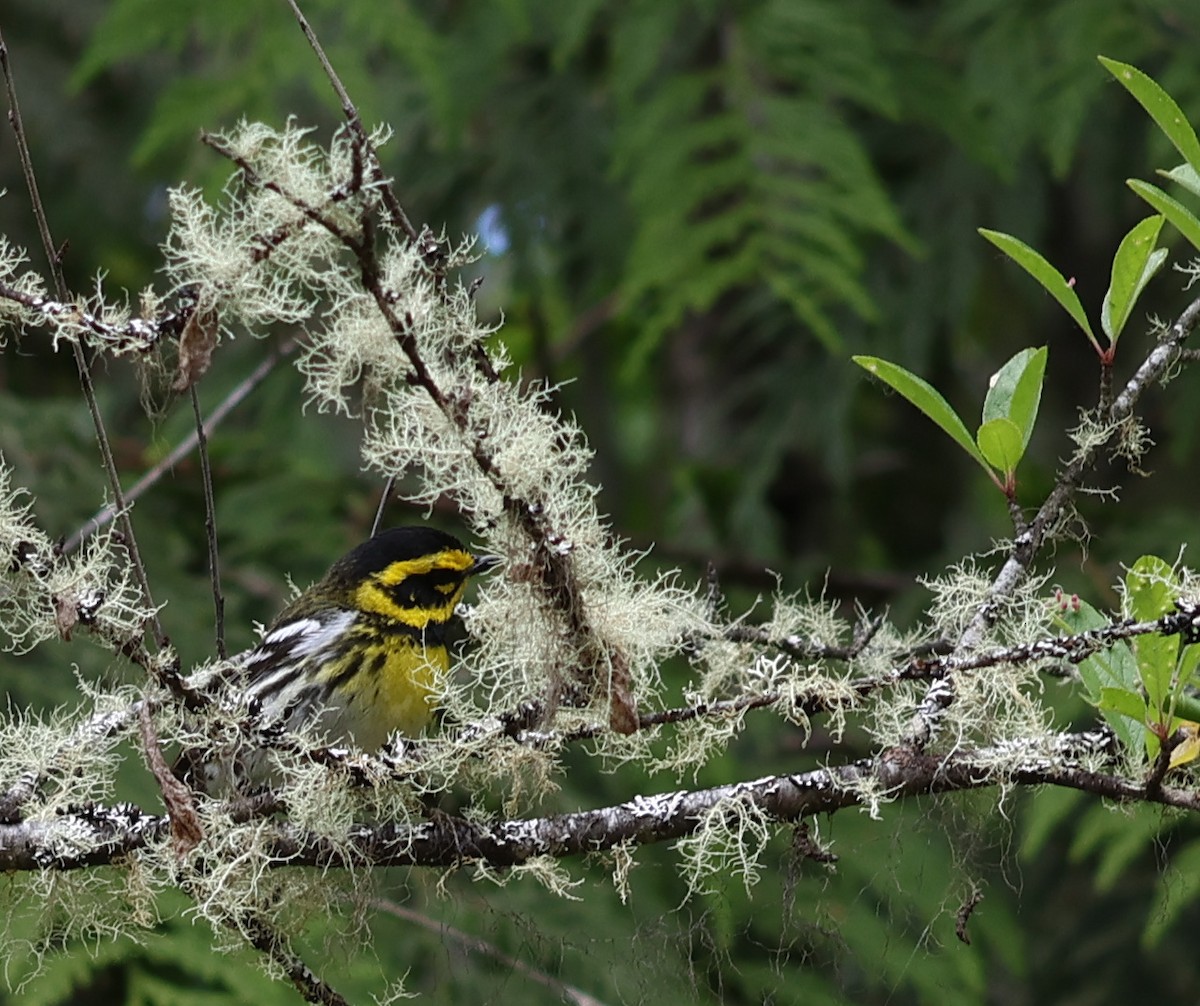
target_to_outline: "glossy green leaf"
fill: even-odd
[[[1141,221],[1125,235],[1113,259],[1110,285],[1104,299],[1101,315],[1101,323],[1112,344],[1116,343],[1142,290],[1161,266],[1167,252],[1156,248],[1164,217],[1156,214]]]
[[[1138,692],[1116,687],[1106,687],[1101,690],[1099,707],[1104,710],[1111,711],[1130,718],[1140,724],[1145,724],[1148,711],[1146,701]]]
[[[1103,66],[1126,88],[1151,116],[1159,127],[1189,164],[1200,171],[1200,140],[1176,102],[1151,78],[1133,66],[1103,57],[1098,57]]]
[[[1126,184],[1171,223],[1195,249],[1200,249],[1200,220],[1186,207],[1154,185],[1135,179],[1129,179]]]
[[[1193,682],[1193,678],[1200,663],[1200,645],[1192,644],[1184,646],[1179,662],[1179,674],[1181,682]],[[1200,700],[1196,706],[1196,715],[1189,714],[1190,718],[1200,719]]]
[[[1140,621],[1151,621],[1175,610],[1175,600],[1178,589],[1178,579],[1171,565],[1157,556],[1143,555],[1131,566],[1125,579],[1130,616]]]
[[[1007,476],[1014,471],[1023,453],[1023,441],[1021,429],[1013,422],[1005,417],[984,422],[979,428],[976,439],[979,449],[986,461]]]
[[[1048,353],[1046,346],[1035,349],[1028,348],[1017,353],[992,377],[983,410],[983,421],[1006,418],[1015,424],[1022,434],[1022,455],[1029,441],[1039,407]]]
[[[1087,658],[1079,664],[1080,676],[1090,701],[1098,703],[1103,687],[1119,687],[1128,690],[1135,690],[1140,684],[1136,665],[1131,648],[1126,644],[1120,643],[1105,651],[1100,651]]]
[[[1087,700],[1097,707],[1127,751],[1142,751],[1145,743],[1144,712],[1144,700],[1139,699],[1139,712],[1131,719],[1128,713],[1121,714],[1100,704],[1105,688],[1136,695],[1141,684],[1132,650],[1127,644],[1120,642],[1110,648],[1093,654],[1078,664],[1078,670]],[[1055,623],[1067,633],[1080,633],[1108,624],[1109,619],[1101,614],[1086,601],[1075,599],[1073,604],[1066,605],[1054,618]]]
[[[1039,253],[1018,239],[1004,233],[980,228],[979,233],[1024,269],[1047,290],[1073,318],[1099,352],[1100,347],[1079,299],[1071,284]]]
[[[1145,745],[1145,702],[1137,688],[1137,666],[1131,649],[1123,643],[1106,652],[1095,654],[1079,664],[1080,677],[1085,683],[1089,701],[1097,707],[1126,750],[1132,752],[1141,752]],[[1138,711],[1130,720],[1130,713],[1118,711],[1103,704],[1104,695],[1109,689],[1137,696]],[[1125,681],[1130,679],[1133,685],[1102,684],[1103,681]]]
[[[1196,721],[1200,720],[1200,698],[1189,695],[1185,691],[1175,696],[1174,713],[1178,718]],[[1181,679],[1186,680],[1182,675]]]
[[[852,357],[853,362],[886,383],[931,419],[983,467],[991,473],[984,458],[961,419],[941,394],[924,380],[899,366],[876,357],[859,355]]]

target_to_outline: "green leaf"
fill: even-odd
[[[1140,681],[1132,651],[1128,644],[1120,643],[1108,650],[1093,654],[1079,664],[1080,676],[1089,700],[1094,703],[1098,702],[1104,687],[1116,687],[1133,690],[1139,687]]]
[[[1118,713],[1133,720],[1138,723],[1144,725],[1147,717],[1147,704],[1145,699],[1137,692],[1115,687],[1106,687],[1101,690],[1099,708]]]
[[[1005,417],[986,421],[980,426],[976,438],[980,451],[988,463],[1008,476],[1014,471],[1023,453],[1023,441],[1021,429],[1013,422]]]
[[[1100,347],[1079,299],[1070,283],[1039,253],[1018,239],[1004,233],[980,228],[979,233],[1024,269],[1047,290],[1073,318],[1099,352]]]
[[[1200,172],[1191,165],[1186,163],[1168,171],[1159,171],[1158,173],[1168,178],[1192,192],[1193,194],[1200,195]]]
[[[1101,315],[1101,323],[1112,344],[1115,345],[1131,313],[1138,297],[1148,281],[1161,268],[1167,251],[1155,249],[1164,218],[1159,214],[1140,221],[1124,237],[1113,260],[1110,285],[1104,299]]]
[[[1103,66],[1122,84],[1145,109],[1179,152],[1192,167],[1200,171],[1200,140],[1175,101],[1151,78],[1133,66],[1103,57],[1097,57]]]
[[[1089,701],[1097,707],[1127,751],[1136,752],[1144,749],[1145,727],[1145,701],[1140,695],[1136,663],[1131,648],[1124,644],[1119,644],[1106,653],[1097,653],[1081,662],[1078,669]],[[1137,695],[1139,711],[1131,723],[1129,713],[1121,714],[1104,705],[1104,696],[1109,690]],[[1102,682],[1128,682],[1128,684],[1106,684]]]
[[[993,419],[1006,418],[1013,422],[1022,433],[1021,454],[1029,442],[1039,407],[1048,353],[1046,346],[1036,349],[1028,348],[1017,353],[992,377],[984,405],[982,418],[986,422]]]
[[[1122,714],[1101,705],[1102,697],[1106,688],[1137,695],[1140,681],[1132,649],[1121,641],[1107,651],[1096,652],[1077,665],[1087,700],[1097,707],[1126,750],[1131,752],[1143,750],[1146,733],[1144,726],[1144,700],[1139,699],[1139,713],[1130,719],[1128,714]],[[1068,633],[1079,633],[1107,625],[1109,620],[1087,602],[1077,599],[1074,605],[1067,605],[1055,615],[1055,622]]]
[[[1142,556],[1133,564],[1125,578],[1126,599],[1129,615],[1139,621],[1152,621],[1173,610],[1177,579],[1171,566],[1157,556]],[[1156,635],[1139,636],[1133,644],[1140,677],[1156,719],[1161,721],[1166,715],[1173,680],[1175,676],[1179,645],[1179,637]]]
[[[1130,179],[1126,183],[1134,192],[1147,202],[1173,225],[1193,247],[1200,249],[1200,220],[1186,207],[1154,185],[1135,179]]]
[[[1175,610],[1174,602],[1178,591],[1178,579],[1172,566],[1157,556],[1143,555],[1131,566],[1125,579],[1130,617],[1140,621],[1152,621]]]
[[[1180,680],[1186,682],[1192,682],[1193,676],[1196,672],[1197,665],[1200,664],[1200,645],[1191,644],[1183,647],[1179,663],[1179,670]],[[1195,708],[1195,713],[1187,713],[1192,719],[1200,719],[1200,701]]]
[[[1174,711],[1177,717],[1195,721],[1200,720],[1200,700],[1185,693],[1181,693],[1176,698]],[[1181,674],[1180,680],[1189,680]]]
[[[941,394],[926,381],[897,365],[873,356],[858,355],[852,357],[853,362],[886,383],[931,419],[988,472],[992,473],[962,420]]]
[[[1087,601],[1074,597],[1063,595],[1059,591],[1059,599],[1056,604],[1058,608],[1053,617],[1054,623],[1068,633],[1077,634],[1107,625],[1110,620],[1102,615]]]

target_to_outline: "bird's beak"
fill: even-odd
[[[484,572],[500,564],[502,560],[498,555],[476,555],[474,564],[468,569],[468,575],[473,575]]]

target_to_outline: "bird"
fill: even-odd
[[[375,534],[333,563],[324,576],[290,602],[266,628],[259,643],[236,660],[241,682],[241,697],[261,724],[290,729],[313,723],[333,742],[348,742],[367,752],[380,749],[394,732],[415,738],[431,723],[451,666],[446,633],[471,576],[493,567],[499,560],[495,556],[473,554],[455,536],[429,526],[400,526]]]

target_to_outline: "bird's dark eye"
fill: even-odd
[[[414,607],[418,604],[416,578],[410,577],[395,585],[392,589],[394,599],[401,607]]]
[[[400,607],[411,608],[426,606],[441,607],[461,584],[464,578],[462,572],[448,569],[436,569],[425,573],[409,575],[390,588],[391,597]]]

